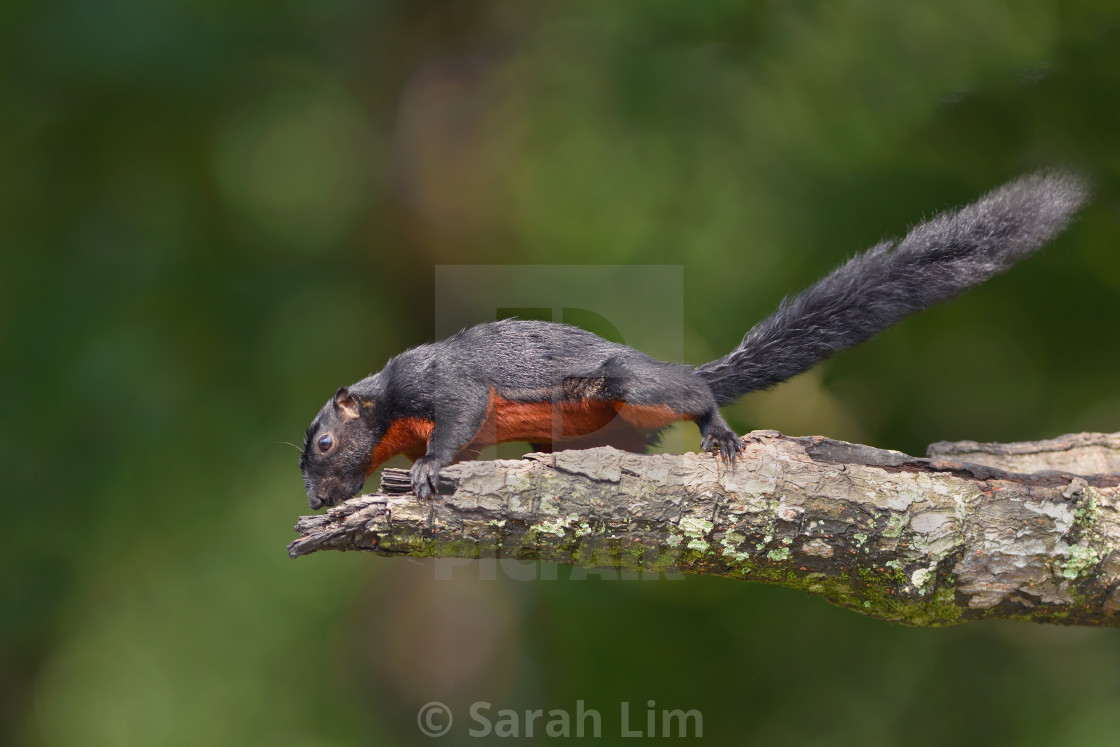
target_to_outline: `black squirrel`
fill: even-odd
[[[529,441],[538,451],[608,445],[639,452],[656,439],[661,428],[686,418],[698,424],[704,450],[716,449],[729,461],[739,455],[739,440],[717,409],[745,394],[787,380],[834,353],[864,342],[908,315],[949,298],[1001,272],[1057,235],[1088,198],[1084,181],[1070,174],[1052,172],[1029,175],[996,189],[973,204],[941,214],[911,230],[900,242],[886,241],[853,258],[798,295],[783,301],[777,311],[750,330],[737,348],[724,357],[697,367],[660,361],[630,347],[608,341],[574,326],[539,321],[505,320],[467,328],[446,339],[407,350],[390,360],[380,372],[337,390],[308,427],[300,464],[311,508],[335,505],[357,494],[368,475],[390,457],[402,453],[415,460],[410,472],[413,490],[420,499],[432,498],[440,468],[498,442]]]

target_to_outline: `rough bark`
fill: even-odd
[[[979,463],[1014,472],[1064,471],[1076,474],[1120,474],[1120,433],[1078,433],[1041,441],[1016,443],[980,443],[973,441],[937,442],[929,446],[927,454],[931,459]]]
[[[712,574],[797,587],[875,618],[918,625],[951,624],[985,617],[1120,627],[1120,434],[1079,434],[1031,444],[934,443],[930,460],[820,437],[793,438],[758,430],[743,438],[743,456],[731,467],[709,454],[639,455],[608,448],[529,455],[525,459],[460,463],[444,470],[439,498],[423,504],[410,494],[405,470],[384,470],[380,494],[359,496],[318,516],[301,517],[289,553],[293,558],[322,549],[365,550],[388,556],[538,560],[617,570],[631,576],[679,572]]]

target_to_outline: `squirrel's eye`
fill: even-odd
[[[318,439],[318,447],[321,453],[326,453],[331,450],[334,444],[333,437],[329,434],[325,434]]]

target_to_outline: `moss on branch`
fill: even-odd
[[[760,430],[743,438],[743,457],[731,467],[708,454],[639,455],[608,448],[530,455],[524,459],[462,463],[444,470],[439,498],[422,503],[409,493],[407,472],[386,469],[380,494],[360,496],[317,516],[302,517],[289,552],[293,558],[323,549],[362,550],[388,556],[548,561],[629,574],[699,573],[798,588],[877,619],[915,625],[942,625],[984,618],[1006,618],[1072,624],[1120,626],[1120,518],[1117,514],[1120,476],[1051,471],[1023,474],[971,462],[925,459],[817,437],[791,438]]]

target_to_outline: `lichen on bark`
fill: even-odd
[[[929,459],[816,437],[791,439],[770,430],[744,436],[742,458],[730,465],[709,454],[639,455],[608,448],[528,455],[525,459],[462,463],[443,470],[440,496],[423,504],[409,493],[407,472],[386,469],[380,494],[357,497],[318,516],[302,518],[296,529],[303,535],[288,547],[293,557],[324,549],[367,550],[383,555],[541,560],[637,574],[701,573],[799,588],[837,604],[880,619],[915,625],[937,625],[993,617],[1076,624],[1120,626],[1120,518],[1117,514],[1118,476],[1051,471],[1023,474],[975,463]],[[984,445],[969,445],[971,455],[982,454]]]

